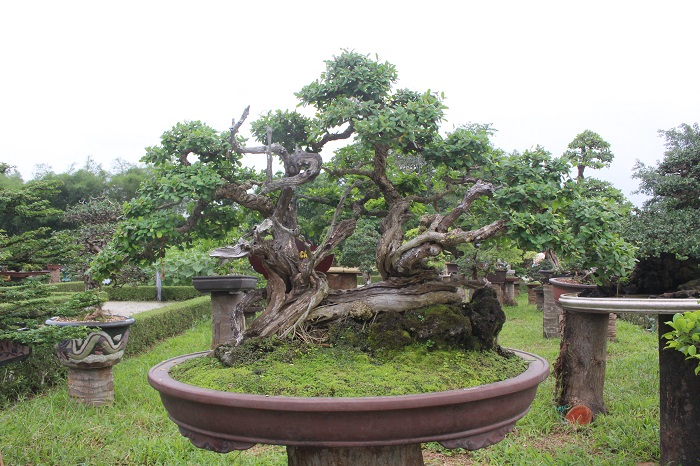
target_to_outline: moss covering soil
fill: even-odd
[[[521,374],[527,367],[527,363],[515,355],[504,356],[495,351],[433,350],[426,345],[411,345],[402,349],[373,355],[343,346],[335,347],[311,346],[284,343],[259,357],[231,367],[225,367],[214,357],[201,357],[190,359],[170,370],[171,377],[184,383],[222,391],[273,396],[338,397],[385,396],[415,394],[465,388],[501,381]]]

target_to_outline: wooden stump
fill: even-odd
[[[287,447],[288,461],[288,466],[379,466],[390,465],[413,466],[424,466],[420,443],[407,445],[368,447],[333,448],[311,447]]]
[[[553,370],[556,376],[556,403],[561,406],[573,406],[583,404],[592,410],[593,416],[606,412],[603,399],[603,390],[605,377],[606,359],[607,331],[609,319],[608,313],[592,314],[566,311],[566,316],[559,356]]]
[[[70,396],[83,404],[96,407],[111,404],[114,399],[114,386],[112,366],[90,369],[68,368],[68,387]]]
[[[555,303],[552,290],[552,284],[545,284],[543,287],[544,300],[543,305],[543,334],[544,338],[560,338],[561,336],[560,324],[561,316],[561,308]]]
[[[665,322],[672,319],[670,315],[659,315],[659,325],[660,403],[660,433],[661,465],[668,466],[691,465],[700,463],[700,444],[697,437],[697,432],[700,422],[700,376],[694,374],[695,362],[686,361],[684,355],[678,351],[672,350],[664,350],[667,341],[660,336],[672,330]]]

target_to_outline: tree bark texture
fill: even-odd
[[[659,332],[660,337],[659,348],[660,380],[660,430],[661,466],[693,465],[700,463],[700,443],[697,436],[700,429],[700,376],[694,374],[695,362],[686,361],[683,354],[674,350],[665,350],[666,340],[660,336],[672,330],[665,322],[671,319],[669,315],[659,315]]]
[[[581,313],[565,311],[566,315],[563,336],[561,343],[559,355],[554,368],[554,372],[556,376],[556,403],[560,406],[574,406],[582,404],[590,408],[595,418],[598,413],[605,413],[603,394],[606,364],[607,331],[609,318],[608,314]]]

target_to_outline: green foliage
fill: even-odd
[[[508,186],[498,191],[494,197],[497,204],[509,212],[509,233],[524,250],[542,251],[548,248],[561,255],[568,269],[578,271],[595,270],[594,278],[598,284],[624,277],[632,270],[635,262],[636,249],[633,244],[625,240],[624,231],[631,214],[631,206],[618,190],[598,180],[578,178],[577,182],[568,178],[571,160],[569,156],[554,159],[549,153],[539,146],[522,154],[515,153],[505,158],[499,167],[501,180]]]
[[[256,141],[262,144],[268,144],[267,131],[269,127],[271,131],[271,141],[282,145],[283,147],[291,149],[298,147],[301,149],[310,149],[308,145],[309,139],[309,129],[311,125],[310,119],[296,112],[284,111],[278,110],[275,112],[269,112],[251,124],[251,131]]]
[[[364,219],[359,221],[353,234],[346,240],[342,246],[342,254],[339,259],[339,263],[345,266],[352,267],[357,267],[363,272],[371,272],[376,270],[376,246],[379,240],[380,235],[377,223],[378,222]]]
[[[635,166],[634,177],[640,180],[640,192],[651,197],[633,219],[627,235],[639,245],[639,258],[658,257],[663,253],[675,254],[680,260],[689,257],[700,258],[700,200],[697,194],[700,190],[700,128],[696,122],[692,125],[685,124],[667,131],[659,131],[660,135],[666,139],[666,149],[663,160],[654,167],[645,165],[638,161]]]
[[[85,327],[64,327],[44,326],[44,320],[61,314],[76,315],[87,312],[85,308],[98,304],[105,297],[94,292],[86,293],[82,292],[73,294],[73,299],[67,296],[51,296],[52,288],[42,284],[40,279],[26,279],[19,286],[0,287],[0,339],[8,339],[32,346],[51,345],[66,339],[84,337],[87,333]]]
[[[51,206],[50,200],[57,192],[60,183],[52,181],[34,181],[23,185],[0,189],[0,242],[0,261],[10,270],[40,270],[50,263],[55,263],[60,250],[52,240],[50,227],[44,226],[46,222],[58,218],[61,212]]]
[[[495,132],[491,125],[477,124],[473,123],[460,127],[448,134],[446,138],[438,140],[424,151],[425,159],[436,164],[443,164],[452,169],[464,172],[487,163],[494,149],[490,138]]]
[[[143,161],[152,164],[152,177],[142,184],[138,197],[124,204],[124,220],[115,232],[114,240],[106,246],[105,251],[94,260],[90,272],[97,278],[106,278],[118,271],[124,264],[143,265],[150,264],[164,254],[167,247],[185,248],[197,237],[224,239],[230,229],[238,225],[247,214],[233,205],[222,188],[226,184],[257,177],[250,170],[240,169],[240,155],[232,151],[227,134],[217,132],[200,121],[179,123],[161,136],[161,145],[149,147]]]
[[[672,320],[666,322],[673,330],[662,335],[663,339],[667,339],[665,349],[674,349],[686,356],[686,360],[692,360],[698,363],[694,371],[696,375],[700,375],[700,311],[689,311],[682,313],[674,314]]]

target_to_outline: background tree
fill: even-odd
[[[663,159],[654,166],[648,166],[638,161],[634,170],[634,177],[640,180],[639,192],[650,196],[633,219],[627,236],[639,246],[638,256],[642,262],[635,272],[635,284],[643,291],[657,293],[672,290],[681,284],[700,276],[700,196],[700,128],[695,122],[692,126],[686,123],[669,130],[660,130],[659,134],[665,139],[666,150]]]
[[[340,261],[341,265],[359,268],[365,284],[371,283],[371,276],[372,272],[376,271],[376,245],[378,244],[380,237],[378,222],[370,219],[360,219],[357,224],[354,233],[342,243]]]
[[[56,218],[62,213],[51,206],[49,200],[57,191],[58,183],[47,181],[32,181],[25,184],[7,184],[7,188],[0,189],[0,263],[9,270],[40,270],[61,257],[61,242],[52,239],[51,228],[46,226],[34,226]]]

